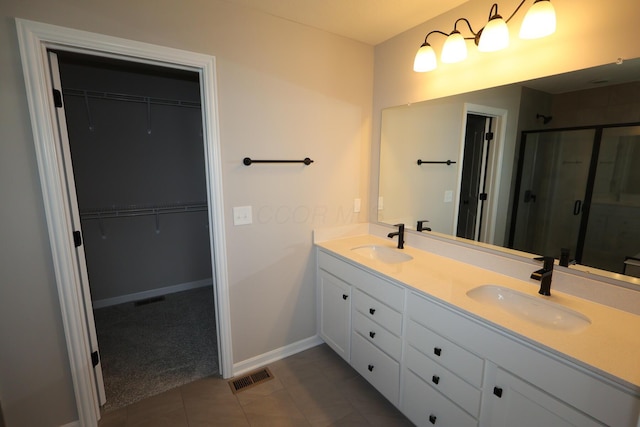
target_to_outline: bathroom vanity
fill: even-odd
[[[316,241],[317,259],[319,336],[416,425],[432,426],[639,426],[640,407],[640,316],[560,292],[553,289],[549,298],[537,294],[539,283],[502,274],[411,247],[397,250],[392,240],[370,235],[361,235]]]

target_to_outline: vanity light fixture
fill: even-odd
[[[467,56],[466,40],[473,40],[480,52],[491,52],[503,49],[509,46],[509,30],[507,24],[520,9],[527,0],[522,0],[513,13],[505,21],[498,12],[498,6],[495,2],[490,10],[487,24],[478,31],[474,31],[469,21],[465,18],[460,18],[455,21],[453,31],[448,34],[438,30],[431,31],[427,34],[414,59],[414,72],[426,72],[437,68],[437,60],[435,51],[427,41],[428,37],[435,32],[447,36],[441,55],[441,61],[445,63],[453,63],[463,61]],[[550,0],[535,0],[525,16],[519,34],[522,39],[533,39],[547,36],[555,32],[556,24],[555,11]],[[472,35],[465,38],[457,28],[459,22],[464,22]]]

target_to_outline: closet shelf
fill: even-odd
[[[65,88],[62,93],[66,96],[75,96],[96,99],[103,99],[129,102],[146,103],[171,106],[178,106],[192,108],[200,108],[201,106],[200,102],[161,98],[148,97],[144,96],[110,92],[92,91],[70,88]]]
[[[164,214],[192,212],[206,211],[208,207],[207,202],[195,202],[191,203],[182,203],[162,205],[146,206],[121,206],[99,209],[92,209],[81,211],[80,216],[82,220],[113,218]]]

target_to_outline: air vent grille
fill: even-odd
[[[268,368],[263,368],[253,372],[236,379],[229,381],[229,384],[233,393],[235,394],[262,383],[267,381],[273,378],[272,374]]]

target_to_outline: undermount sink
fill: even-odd
[[[370,259],[380,261],[389,264],[395,264],[405,262],[414,258],[412,256],[395,249],[386,246],[376,245],[366,245],[353,248],[351,250],[360,255]]]
[[[486,303],[518,317],[549,329],[577,332],[592,324],[589,318],[578,312],[553,302],[543,300],[543,299],[514,290],[494,285],[483,285],[466,292],[469,297],[479,302]]]

